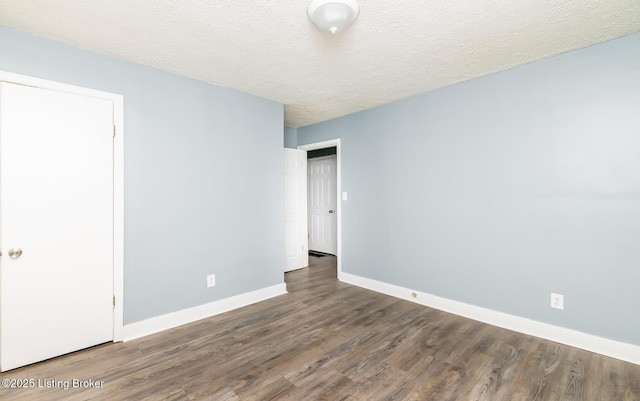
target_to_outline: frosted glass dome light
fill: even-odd
[[[321,30],[327,32],[336,33],[344,30],[359,16],[359,6],[356,0],[312,0],[309,5],[308,10],[308,18]]]

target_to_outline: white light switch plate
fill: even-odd
[[[342,192],[342,201],[347,201],[347,192]]]

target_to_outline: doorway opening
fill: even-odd
[[[307,195],[308,225],[309,254],[321,257],[325,255],[336,255],[337,250],[336,227],[337,220],[336,207],[337,203],[336,188],[336,147],[307,151]]]
[[[309,255],[336,255],[338,280],[341,273],[341,209],[340,205],[341,179],[340,139],[326,141],[298,146],[298,149],[307,151],[307,195]]]

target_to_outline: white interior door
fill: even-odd
[[[306,185],[307,176],[306,169],[307,151],[285,148],[284,159],[285,185],[285,271],[289,271],[308,266],[307,214]]]
[[[114,263],[113,212],[113,102],[108,100],[0,82],[0,248],[2,252],[0,259],[0,369],[4,371],[109,341],[113,340],[113,269]]]
[[[337,241],[336,237],[337,229],[337,224],[336,171],[336,157],[333,156],[309,159],[308,164],[308,180],[309,184],[308,191],[309,219],[309,250],[336,255]]]

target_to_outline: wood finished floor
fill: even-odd
[[[480,323],[341,283],[336,280],[335,257],[311,258],[311,267],[286,274],[289,294],[161,333],[125,343],[107,344],[1,374],[0,379],[33,379],[35,383],[53,380],[58,383],[74,379],[104,381],[103,387],[86,389],[36,388],[30,389],[0,388],[0,400],[251,400],[497,400],[563,400],[640,401],[640,366]]]

